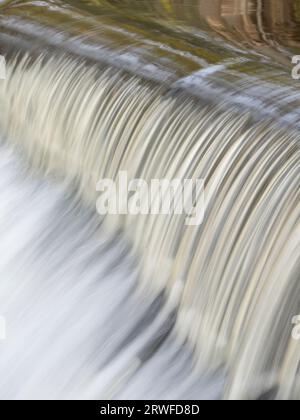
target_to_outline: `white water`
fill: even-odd
[[[216,398],[221,395],[222,381],[216,377],[200,379],[192,372],[191,355],[186,346],[175,339],[172,329],[172,315],[165,306],[162,299],[152,302],[137,295],[136,290],[137,276],[135,262],[125,241],[118,237],[109,237],[103,230],[96,216],[72,197],[70,184],[58,185],[53,181],[39,180],[28,171],[11,150],[2,145],[0,149],[0,192],[1,208],[0,219],[1,251],[0,272],[0,302],[1,314],[6,320],[6,340],[0,342],[0,398],[30,399],[43,398],[208,398]]]
[[[172,331],[180,343],[187,341],[193,349],[196,366],[193,371],[202,375],[224,367],[228,373],[225,390],[221,395],[226,398],[256,398],[263,392],[273,389],[272,398],[297,398],[300,394],[299,363],[299,343],[292,339],[292,318],[300,312],[299,289],[300,241],[300,154],[298,133],[290,128],[282,128],[273,121],[253,122],[248,114],[205,107],[185,99],[162,95],[161,90],[133,78],[126,78],[110,69],[101,73],[97,69],[64,57],[30,63],[25,59],[17,63],[9,63],[7,81],[0,86],[0,127],[10,141],[22,147],[35,165],[47,173],[56,173],[77,180],[81,197],[94,206],[96,198],[95,187],[98,180],[105,177],[117,178],[118,170],[128,170],[132,178],[204,178],[206,183],[206,218],[201,228],[184,226],[184,218],[151,217],[108,219],[113,230],[121,226],[139,261],[135,279],[139,286],[139,297],[149,304],[163,293],[167,296],[167,307],[158,313],[156,328],[160,331],[169,314],[176,312],[176,322]],[[70,299],[76,300],[76,295],[101,267],[101,263],[86,264],[81,252],[81,240],[76,229],[56,240],[56,235],[43,241],[62,259],[61,274],[54,278],[55,300],[63,299],[62,288],[70,293]],[[88,318],[87,324],[104,325],[108,340],[118,340],[118,328],[123,328],[124,313],[128,317],[126,308],[132,308],[130,288],[125,289],[121,306],[116,295],[122,291],[113,282],[109,274],[109,297],[114,296],[116,322],[112,324],[101,318],[107,311],[99,311],[96,316],[91,307],[100,305],[102,290],[96,288],[98,296],[85,306],[81,295],[77,295],[77,310]],[[103,376],[83,379],[72,396],[82,395],[84,389],[88,396],[98,396],[117,386],[120,375],[110,368],[104,374],[109,378],[103,382]],[[71,340],[66,344],[59,343],[55,360],[50,356],[26,388],[21,391],[33,395],[35,384],[50,372],[53,362],[64,367],[65,347],[72,349],[81,347]],[[128,361],[124,348],[119,356],[126,359],[124,375],[136,369],[139,363],[131,344]],[[74,248],[74,240],[78,240],[78,257],[71,256],[70,265],[64,255],[69,240],[69,248]],[[84,341],[88,349],[93,349],[93,340],[101,341],[98,331]],[[53,342],[59,330],[65,331],[65,322],[61,318],[53,328]],[[80,214],[77,222],[89,226],[91,217]],[[24,272],[14,256],[9,259],[15,271]],[[51,216],[48,224],[51,231],[53,221],[59,220],[60,211],[55,218],[46,199]],[[51,274],[47,251],[42,268]],[[92,274],[77,276],[83,269],[81,263]],[[38,228],[43,229],[36,216],[31,222]],[[82,331],[82,325],[74,320],[73,328]],[[57,379],[54,374],[48,390],[52,390]],[[136,322],[138,315],[133,309],[131,322]],[[141,374],[141,382],[148,381],[148,374]],[[178,394],[181,388],[175,383],[173,390]],[[40,343],[40,351],[47,347],[47,343]],[[84,367],[82,371],[88,376],[91,372]],[[4,300],[10,296],[4,292]]]

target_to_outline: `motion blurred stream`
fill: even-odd
[[[6,80],[0,80],[0,254],[0,314],[5,320],[6,339],[0,341],[0,398],[19,399],[53,398],[64,399],[300,399],[300,346],[292,335],[294,317],[300,314],[300,97],[299,80],[293,80],[291,59],[300,48],[300,1],[173,0],[106,0],[72,1],[50,0],[46,1],[0,1],[0,53],[6,57]],[[205,216],[202,226],[186,226],[184,217],[153,215],[125,215],[102,218],[96,213],[96,183],[103,178],[117,180],[119,171],[127,171],[131,179],[203,179],[205,183]]]
[[[171,398],[216,398],[220,396],[223,383],[221,374],[200,379],[198,375],[192,373],[192,360],[189,349],[171,333],[175,317],[166,304],[162,296],[153,301],[141,296],[136,289],[138,275],[135,260],[128,246],[121,236],[109,236],[94,213],[77,200],[71,183],[58,184],[54,179],[47,181],[33,174],[10,149],[2,144],[0,148],[0,189],[1,211],[0,216],[1,252],[0,275],[1,280],[0,297],[1,314],[5,316],[7,336],[5,341],[0,343],[0,399],[91,399],[126,398],[148,399]]]

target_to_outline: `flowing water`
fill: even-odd
[[[0,43],[7,58],[6,80],[0,82],[0,131],[4,140],[1,152],[1,262],[0,309],[7,322],[7,339],[0,343],[0,396],[12,398],[263,398],[300,398],[300,343],[292,337],[292,318],[300,314],[300,204],[299,87],[291,76],[290,57],[299,46],[299,2],[259,2],[212,1],[210,7],[197,0],[188,2],[164,1],[98,1],[4,2],[0,18]],[[168,217],[164,215],[108,216],[103,222],[96,213],[96,184],[100,178],[118,179],[118,172],[125,170],[133,178],[151,179],[202,178],[205,182],[205,217],[201,226],[186,226],[184,216]]]

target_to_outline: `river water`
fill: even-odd
[[[6,339],[0,341],[0,398],[175,398],[216,399],[299,398],[299,342],[293,338],[293,319],[300,314],[300,211],[299,82],[291,77],[291,58],[299,47],[299,5],[297,1],[162,1],[55,1],[41,2],[4,1],[0,10],[0,47],[7,60],[6,80],[0,82],[1,179],[0,184],[1,208],[0,315],[5,322]],[[180,217],[130,215],[100,219],[96,212],[96,184],[100,178],[118,179],[118,172],[125,170],[134,178],[150,179],[201,178],[205,184],[205,216],[201,227],[188,227]]]

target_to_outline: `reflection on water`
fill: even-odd
[[[224,38],[233,42],[243,42],[258,47],[269,46],[279,50],[283,46],[295,51],[299,48],[300,34],[300,0],[294,0],[178,0],[81,0],[68,1],[80,7],[88,8],[96,13],[102,11],[106,8],[110,8],[132,18],[139,16],[152,20],[159,18],[166,19],[178,24],[188,25],[204,29],[211,29]]]
[[[231,42],[253,46],[257,48],[266,46],[286,53],[292,51],[296,52],[300,45],[300,0],[169,0],[64,0],[53,0],[46,2],[1,1],[0,6],[24,7],[31,13],[31,6],[43,9],[48,2],[49,12],[60,9],[65,12],[69,7],[69,11],[74,7],[96,15],[110,17],[118,15],[118,21],[121,27],[131,25],[133,30],[154,30],[159,31],[161,25],[181,26],[188,26],[204,30],[211,30]]]

